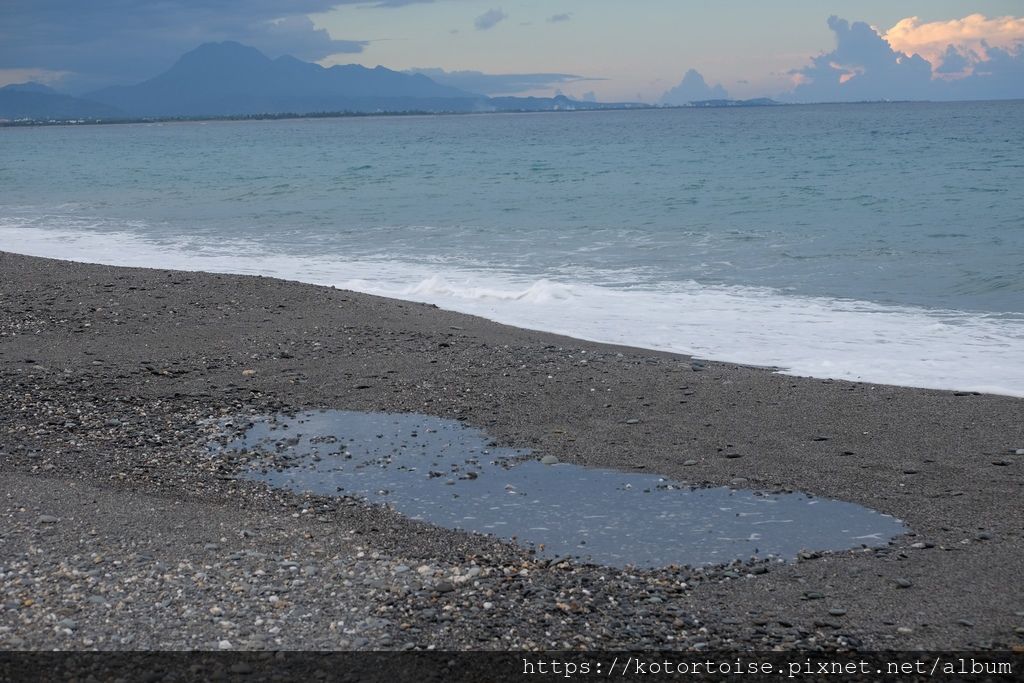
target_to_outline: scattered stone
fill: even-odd
[[[909,579],[900,577],[895,579],[895,584],[900,588],[909,588],[914,584]]]
[[[43,514],[45,515],[40,515],[37,519],[38,524],[48,525],[55,524],[59,522],[59,518],[55,516],[51,515],[47,515]]]
[[[551,455],[546,455],[542,457],[540,462],[545,465],[554,465],[560,463],[559,459],[555,456]]]
[[[685,461],[684,460],[683,466],[694,466],[699,464],[699,461],[694,459],[689,459]]]

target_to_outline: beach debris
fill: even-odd
[[[251,377],[256,375],[257,371],[253,369],[244,369],[241,374],[245,377]]]

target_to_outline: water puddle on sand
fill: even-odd
[[[906,530],[900,520],[851,503],[812,497],[800,493],[772,494],[724,488],[694,489],[658,476],[563,464],[546,465],[536,460],[521,460],[530,451],[495,447],[486,433],[455,421],[421,415],[330,411],[317,411],[257,420],[227,447],[254,456],[242,477],[297,492],[354,496],[390,506],[409,517],[446,527],[491,534],[536,548],[543,557],[572,556],[611,566],[709,565],[756,558],[794,559],[801,550],[836,550],[883,545]]]

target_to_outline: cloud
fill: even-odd
[[[902,19],[884,33],[883,37],[893,49],[908,55],[918,54],[930,62],[938,73],[969,72],[975,63],[988,60],[988,50],[993,47],[1013,51],[1024,39],[1024,17],[1017,18],[1010,16],[988,18],[982,14],[972,14],[965,17],[948,21],[922,22],[915,16]],[[955,69],[946,63],[949,57],[963,68]],[[949,46],[955,47],[951,54]],[[957,59],[958,54],[963,61]]]
[[[572,17],[571,13],[561,13],[550,16],[547,21],[550,23],[557,23],[570,21]]]
[[[596,78],[589,78],[573,74],[557,73],[489,74],[478,71],[448,71],[438,68],[418,68],[410,70],[411,73],[420,73],[441,84],[484,95],[513,95],[538,90],[550,89],[558,85],[577,82],[603,80]]]
[[[507,18],[507,15],[499,8],[497,9],[491,9],[476,18],[474,24],[477,30],[488,30]]]
[[[361,53],[370,42],[363,40],[340,40],[331,38],[326,29],[317,29],[309,17],[304,15],[287,17],[268,22],[265,29],[265,35],[258,39],[260,44],[253,44],[266,53],[274,55],[289,54],[298,58],[316,61],[332,54],[345,53]]]
[[[933,70],[935,74],[950,75],[957,75],[966,73],[971,67],[973,61],[968,59],[967,55],[961,52],[953,45],[948,45],[946,50],[937,63],[933,60],[929,60],[933,66]]]
[[[837,38],[836,50],[816,56],[809,65],[793,72],[798,78],[798,84],[790,98],[799,101],[876,100],[891,99],[927,99],[931,92],[931,64],[919,56],[908,56],[894,50],[874,29],[864,22],[850,22],[835,16],[828,18],[828,25]]]
[[[719,83],[712,87],[708,85],[702,75],[694,69],[689,69],[680,83],[676,86],[664,93],[661,99],[662,104],[675,105],[684,105],[694,101],[718,99],[728,99],[728,93]]]
[[[812,59],[810,64],[791,72],[796,87],[781,98],[799,102],[933,99],[944,100],[989,98],[998,99],[1024,97],[1024,50],[1019,42],[1011,48],[994,47],[979,37],[977,51],[962,42],[963,48],[948,43],[933,63],[917,53],[911,55],[893,47],[883,35],[864,22],[852,22],[833,16],[827,21],[836,38],[836,48]],[[942,26],[983,26],[988,24],[967,18],[958,22],[946,22]],[[900,35],[915,35],[915,22],[903,19]],[[922,45],[927,44],[933,33],[916,33]],[[956,78],[947,78],[946,64],[951,69],[958,69]]]
[[[337,39],[313,24],[308,15],[328,11],[341,4],[395,7],[414,0],[386,0],[371,3],[348,0],[294,0],[284,3],[274,0],[171,0],[143,3],[114,0],[3,0],[0,4],[0,68],[38,69],[50,71],[74,71],[65,81],[74,90],[84,90],[114,83],[131,83],[146,79],[170,67],[178,56],[204,42],[233,40],[254,46],[271,55],[292,54],[299,58],[317,60],[332,54],[361,52],[367,41]]]

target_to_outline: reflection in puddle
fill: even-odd
[[[257,456],[242,477],[298,492],[356,496],[388,505],[407,516],[441,526],[491,534],[529,544],[548,557],[573,555],[601,564],[647,566],[720,564],[757,557],[794,558],[800,550],[834,550],[883,545],[906,529],[899,520],[855,504],[810,497],[803,494],[768,494],[719,488],[694,490],[657,476],[562,464],[545,465],[535,460],[515,462],[530,451],[494,447],[485,433],[455,421],[420,415],[331,411],[318,411],[258,420],[228,448],[253,452]]]

